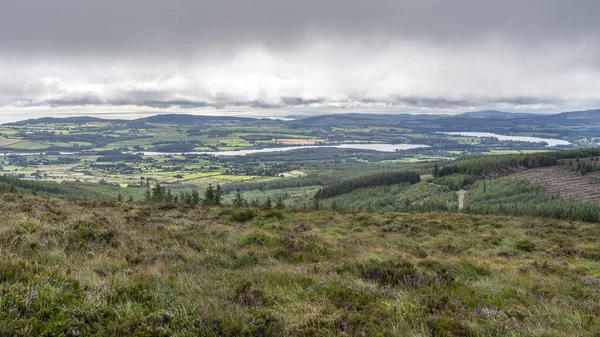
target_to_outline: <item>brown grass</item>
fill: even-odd
[[[22,140],[14,139],[0,139],[0,148],[3,147],[9,146],[14,144],[22,142]]]
[[[416,336],[599,336],[600,254],[597,244],[599,225],[551,219],[448,213],[394,213],[279,210],[281,217],[266,216],[272,211],[254,209],[255,217],[243,223],[231,221],[232,208],[175,206],[157,204],[104,202],[76,202],[0,193],[0,336]],[[300,224],[306,224],[307,230],[296,231]],[[385,231],[392,225],[397,231]]]
[[[588,203],[600,204],[600,180],[589,175],[581,175],[576,172],[568,170],[563,166],[555,166],[553,167],[541,168],[525,170],[512,175],[511,178],[519,180],[524,180],[541,186],[550,193],[565,198],[572,199]]]
[[[290,138],[288,139],[274,139],[274,142],[275,141],[282,144],[291,145],[314,145],[322,142],[325,140],[319,139],[298,139]]]

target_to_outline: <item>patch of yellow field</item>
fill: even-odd
[[[220,176],[215,176],[216,179],[221,180],[238,181],[251,180],[256,179],[261,177],[259,176],[249,176],[229,175],[218,175]]]
[[[21,142],[21,140],[17,139],[0,139],[0,147],[10,146],[11,145]]]
[[[294,170],[294,171],[287,172],[280,174],[283,175],[285,177],[300,177],[304,175],[306,175],[307,174],[301,171]]]
[[[313,145],[324,142],[324,140],[322,139],[303,139],[286,138],[282,139],[273,139],[273,141],[283,144],[290,145]]]

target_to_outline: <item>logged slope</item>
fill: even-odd
[[[511,176],[512,178],[520,180],[525,180],[543,187],[549,192],[564,198],[572,199],[589,203],[600,204],[600,181],[596,178],[586,175],[580,175],[579,173],[567,170],[561,166],[555,166],[553,167],[541,168],[526,170],[522,171]]]
[[[225,208],[175,208],[165,205],[74,202],[6,194],[0,196],[0,335],[21,336],[90,335],[135,336],[233,336],[339,335],[348,336],[591,336],[599,334],[600,250],[597,241],[600,231],[598,225],[545,219],[438,213],[421,214],[302,211],[233,210]]]

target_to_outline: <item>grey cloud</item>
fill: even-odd
[[[198,101],[145,101],[143,102],[118,102],[122,105],[134,105],[152,107],[156,108],[167,109],[172,107],[189,108],[187,109],[196,108],[217,107],[216,105],[208,102]],[[117,104],[114,101],[113,104]]]
[[[28,106],[36,106],[42,104],[48,105],[53,107],[72,106],[100,105],[108,103],[99,97],[90,96],[86,96],[69,99],[51,99],[40,102],[32,102],[31,100]]]
[[[70,0],[0,0],[0,106],[30,107],[35,106],[69,107],[102,105],[151,107],[168,110],[174,107],[186,109],[224,109],[229,107],[272,110],[291,108],[321,109],[336,108],[418,110],[504,107],[510,109],[525,107],[544,108],[562,106],[573,108],[600,104],[600,55],[600,2],[596,0],[515,0],[493,1],[471,0],[315,0],[293,1],[271,0],[118,0],[92,1]]]
[[[301,1],[257,0],[253,1],[237,0],[202,1],[192,0],[116,0],[94,1],[66,0],[28,0],[2,2],[0,14],[0,50],[4,53],[20,52],[45,53],[93,53],[98,57],[109,57],[115,53],[146,53],[150,50],[155,55],[192,52],[201,56],[205,50],[223,49],[226,53],[232,45],[252,43],[280,46],[292,46],[311,36],[366,36],[376,40],[429,39],[437,42],[462,43],[491,35],[507,36],[511,38],[543,43],[548,39],[594,39],[600,32],[600,21],[596,19],[600,9],[600,2],[593,0],[515,0],[493,1],[469,0],[402,0],[375,0],[371,1],[351,0],[307,0]]]
[[[334,106],[339,108],[360,107],[396,108],[406,107],[413,108],[440,109],[465,109],[470,107],[493,106],[527,106],[541,104],[559,104],[559,101],[547,99],[540,99],[532,97],[510,97],[502,99],[491,97],[481,97],[470,100],[450,100],[443,98],[411,97],[391,97],[384,99],[348,99],[336,101],[328,101],[324,99],[307,100],[297,97],[289,97],[278,103],[257,100],[249,101],[238,101],[233,98],[221,96],[218,102],[177,100],[166,100],[162,101],[156,100],[104,100],[100,97],[89,95],[62,99],[52,99],[41,101],[23,100],[23,106],[30,107],[44,105],[66,107],[71,107],[94,105],[136,106],[163,109],[167,109],[175,107],[183,109],[206,108],[224,109],[228,107],[249,107],[261,109],[301,108],[322,107],[328,108]]]
[[[284,106],[303,106],[317,104],[321,104],[325,102],[326,101],[322,98],[314,99],[306,99],[299,97],[282,97],[282,102]]]

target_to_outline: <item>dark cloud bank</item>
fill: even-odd
[[[546,0],[510,1],[340,1],[246,1],[242,0],[200,1],[171,0],[119,1],[38,0],[0,1],[0,111],[38,107],[123,106],[145,108],[221,109],[232,108],[255,110],[318,109],[342,109],[413,112],[458,111],[486,108],[538,111],[572,110],[598,107],[600,100],[600,28],[600,2]]]

